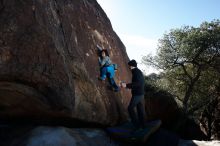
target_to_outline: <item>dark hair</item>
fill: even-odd
[[[130,66],[137,67],[137,62],[134,60],[132,60],[128,62],[129,67]]]
[[[106,56],[109,56],[109,54],[107,50],[105,49],[101,50],[101,53],[99,54],[102,54],[102,52],[105,52]]]

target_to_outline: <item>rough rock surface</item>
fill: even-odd
[[[150,137],[146,143],[127,143],[116,141],[108,136],[102,129],[92,128],[68,128],[60,126],[51,127],[47,126],[42,126],[34,127],[30,125],[29,126],[11,125],[0,125],[0,145],[3,146],[89,146],[135,146],[140,145],[140,146],[144,145],[149,146],[220,146],[220,141],[207,141],[187,140],[179,139],[179,137],[174,134],[163,129],[161,129]]]
[[[53,128],[49,127],[39,127],[30,132],[31,137],[27,140],[26,145],[29,146],[48,146],[46,145],[55,146],[86,146],[90,145],[91,146],[112,145],[117,146],[110,139],[106,134],[104,131],[97,129],[69,129],[62,127]]]
[[[164,93],[157,92],[153,92],[155,91],[150,89],[148,90],[147,88],[147,91],[145,95],[145,104],[147,117],[149,120],[154,119],[161,119],[164,126],[168,127],[175,123],[176,122],[178,117],[179,117],[180,111],[180,110],[176,102],[172,97],[172,96],[164,94]]]
[[[9,128],[4,128],[8,130],[4,132],[4,136],[1,135],[0,140],[0,145],[3,146],[89,146],[87,145],[94,146],[106,146],[104,145],[113,146],[117,146],[118,144],[113,141],[108,137],[104,131],[100,129],[78,128],[67,128],[59,126],[57,127],[40,126],[38,127],[27,127],[23,126],[23,128],[19,127],[14,127],[14,126],[10,128],[16,128],[16,131],[15,129],[13,130]],[[1,133],[0,134],[3,134],[3,130],[2,132],[0,128]]]
[[[180,140],[178,146],[220,146],[220,141],[204,141],[190,140]]]
[[[95,0],[21,0],[0,0],[0,110],[0,118],[4,119],[7,118],[22,117],[39,118],[66,117],[104,124],[113,124],[126,118],[125,109],[130,98],[130,92],[124,90],[118,93],[109,90],[107,80],[104,84],[97,80],[99,73],[97,50],[96,46],[97,44],[109,50],[110,56],[113,62],[118,64],[119,69],[116,75],[116,83],[120,80],[124,80],[128,81],[130,76],[127,66],[128,57],[124,45],[113,30],[110,22],[106,15],[99,5]]]

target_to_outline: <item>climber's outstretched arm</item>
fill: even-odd
[[[97,47],[99,51],[100,51],[104,50],[98,45],[95,46]]]

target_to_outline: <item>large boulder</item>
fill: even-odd
[[[193,139],[202,140],[207,139],[206,135],[201,130],[199,125],[193,120],[184,115],[181,108],[177,103],[174,96],[165,91],[156,88],[147,84],[146,83],[145,90],[146,92],[145,97],[145,101],[146,101],[145,105],[147,118],[148,120],[161,119],[162,123],[162,127],[174,132],[178,134],[181,138],[186,139]]]
[[[167,92],[156,88],[148,84],[146,84],[145,87],[145,104],[147,119],[150,120],[157,119],[161,119],[162,121],[163,126],[169,128],[169,127],[173,127],[182,113],[181,112],[180,108],[179,108],[177,103],[172,95]]]
[[[60,126],[56,127],[46,126],[33,127],[29,125],[30,126],[24,126],[22,127],[17,125],[17,126],[4,127],[4,129],[1,124],[0,130],[0,134],[1,138],[0,145],[3,146],[80,146],[89,146],[87,145],[94,146],[102,146],[106,145],[117,146],[119,145],[112,140],[108,136],[104,131],[100,129],[88,128],[68,128]]]
[[[70,128],[59,126],[54,127],[50,126],[40,126],[34,127],[30,125],[20,126],[22,125],[0,125],[0,139],[1,137],[0,145],[3,146],[80,146],[121,146],[135,146],[139,145],[156,146],[220,146],[220,141],[208,141],[188,140],[184,140],[179,138],[176,134],[163,129],[161,129],[151,136],[150,136],[148,141],[145,143],[127,143],[110,138],[102,129],[92,128]]]
[[[97,80],[99,73],[97,50],[96,44],[108,49],[111,58],[113,62],[118,64],[119,68],[115,79],[117,83],[121,80],[130,80],[130,73],[127,66],[128,57],[124,46],[117,35],[113,30],[109,19],[99,5],[95,0],[21,0],[1,0],[0,3],[0,110],[0,119],[13,119],[18,117],[41,118],[57,118],[61,117],[78,119],[89,122],[94,122],[102,124],[113,124],[125,119],[127,115],[125,110],[130,99],[130,92],[125,90],[115,93],[109,89],[107,81],[103,83]]]

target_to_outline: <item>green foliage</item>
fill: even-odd
[[[168,90],[162,90],[164,89],[160,86],[157,86],[161,84],[158,83],[162,77],[163,76],[159,75],[152,73],[154,74],[151,74],[147,76],[145,76],[145,93],[146,97],[154,97],[152,98],[161,97],[172,98],[173,100],[174,96],[171,94],[169,94],[171,93],[166,91]]]
[[[219,85],[220,81],[220,74],[219,70],[215,69],[218,64],[220,56],[220,20],[215,20],[211,22],[205,22],[201,24],[198,28],[187,26],[177,29],[170,30],[170,33],[164,34],[163,38],[159,40],[158,51],[157,56],[150,56],[150,55],[143,57],[143,62],[147,65],[153,66],[163,70],[163,72],[157,80],[154,80],[154,85],[175,95],[182,105],[185,112],[192,114],[201,109],[213,98],[214,88]]]

